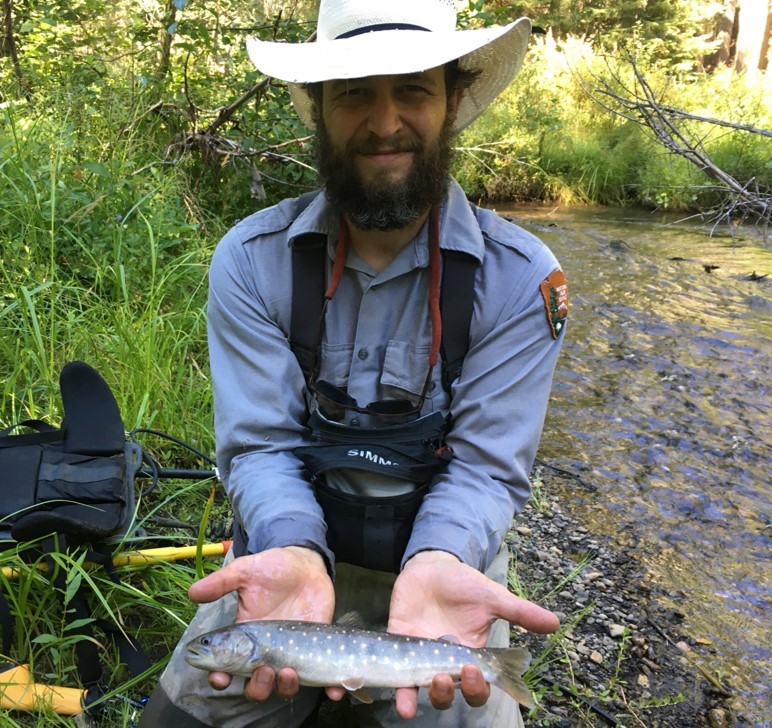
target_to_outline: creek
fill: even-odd
[[[538,457],[548,464],[576,474],[577,478],[550,478],[548,482],[587,526],[635,549],[647,581],[655,585],[665,606],[683,615],[683,633],[697,641],[693,653],[704,668],[732,687],[735,707],[754,725],[769,726],[771,670],[770,613],[770,549],[772,536],[769,457],[772,440],[767,389],[772,371],[772,251],[758,230],[742,226],[733,231],[641,211],[561,208],[497,207],[545,241],[558,256],[568,276],[570,295],[569,322]]]

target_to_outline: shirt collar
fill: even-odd
[[[482,262],[484,255],[484,240],[472,208],[462,189],[455,179],[451,178],[447,199],[441,209],[440,248],[469,254]],[[338,215],[330,207],[324,194],[320,193],[308,205],[290,226],[288,232],[288,241],[290,245],[295,237],[311,233],[327,235],[328,240],[328,249],[333,256],[338,234]],[[428,265],[428,236],[425,225],[408,247],[413,249],[416,261],[420,265]]]

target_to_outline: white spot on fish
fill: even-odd
[[[433,652],[435,655],[439,655],[439,649],[437,648],[435,648]]]

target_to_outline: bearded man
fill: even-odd
[[[371,628],[432,639],[450,635],[466,646],[508,646],[510,623],[541,634],[554,631],[559,623],[552,613],[507,591],[507,534],[512,518],[528,501],[530,472],[541,432],[567,308],[566,283],[555,257],[538,239],[492,212],[470,204],[449,172],[453,136],[482,113],[519,71],[530,35],[530,22],[523,18],[504,27],[458,31],[452,0],[321,0],[316,43],[293,44],[250,41],[247,48],[258,70],[288,82],[299,117],[314,130],[322,189],[256,213],[236,225],[219,244],[212,263],[208,317],[219,470],[234,510],[237,534],[225,566],[191,586],[190,597],[201,605],[146,708],[141,727],[313,726],[320,699],[342,700],[343,686],[301,687],[295,669],[261,666],[243,683],[226,672],[197,670],[184,661],[187,640],[234,621],[275,619],[327,622],[355,609]],[[441,672],[426,687],[375,691],[372,704],[356,703],[350,708],[356,725],[522,726],[517,702],[487,684],[479,668],[465,664],[457,681]]]

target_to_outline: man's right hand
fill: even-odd
[[[214,601],[232,591],[238,591],[238,604],[235,622],[260,619],[317,621],[328,623],[332,621],[334,609],[334,589],[323,558],[318,552],[304,547],[291,546],[267,550],[260,553],[237,558],[221,569],[192,584],[188,593],[192,601],[202,603]],[[288,668],[282,669],[277,675],[271,667],[259,667],[246,682],[244,692],[248,699],[259,701],[267,699],[272,694],[275,683],[277,693],[284,698],[290,698],[296,694],[299,688],[297,672]],[[223,690],[230,685],[233,676],[223,672],[210,672],[209,681],[213,688]],[[345,691],[333,688],[331,697],[338,699]]]

